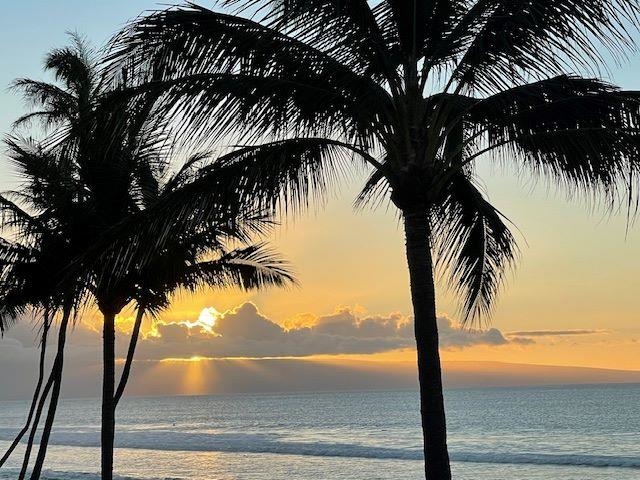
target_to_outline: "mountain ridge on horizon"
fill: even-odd
[[[411,361],[393,362],[376,362],[359,360],[323,361],[281,359],[201,360],[197,362],[142,362],[134,365],[129,395],[135,396],[273,393],[324,391],[356,391],[406,389],[418,387],[415,366]],[[445,387],[451,389],[465,388],[566,386],[598,384],[640,384],[640,371],[584,367],[522,364],[490,361],[443,361]],[[63,381],[63,397],[68,398],[99,397],[99,365],[72,365]],[[16,386],[10,391],[3,388],[0,392],[0,401],[29,399],[33,386],[31,377],[18,378],[21,372],[14,370],[0,372],[0,384]],[[157,382],[158,375],[162,376],[164,382]]]

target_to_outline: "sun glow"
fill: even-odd
[[[188,328],[194,328],[198,327],[210,333],[214,333],[214,328],[217,320],[222,314],[213,307],[208,307],[203,309],[199,315],[198,319],[194,322],[187,322]]]

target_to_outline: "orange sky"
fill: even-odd
[[[607,215],[601,211],[590,211],[584,203],[567,200],[562,194],[523,182],[510,173],[483,166],[481,172],[491,199],[519,227],[522,256],[519,266],[500,296],[490,325],[505,333],[516,331],[551,330],[547,334],[534,336],[530,344],[484,345],[444,350],[444,358],[450,360],[484,360],[539,364],[585,366],[640,370],[640,297],[635,279],[640,268],[640,227],[634,223],[627,233],[625,214]],[[263,314],[276,323],[288,325],[305,318],[312,323],[314,318],[347,307],[364,315],[387,315],[393,312],[410,315],[402,232],[393,212],[353,212],[350,203],[354,188],[346,184],[325,209],[288,223],[275,236],[275,244],[293,263],[301,283],[298,289],[283,291],[272,290],[258,294],[204,292],[196,296],[178,297],[171,310],[161,318],[165,322],[195,319],[204,307],[214,307],[220,311],[236,308],[246,301],[253,301]],[[440,288],[438,312],[456,321],[456,300]],[[597,332],[556,336],[552,331],[592,330]],[[392,357],[400,359],[407,354],[393,352]]]

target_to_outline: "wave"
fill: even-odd
[[[117,431],[116,440],[116,447],[121,448],[174,451],[269,454],[326,457],[404,460],[423,460],[421,449],[383,447],[344,443],[291,441],[278,434],[255,434],[235,432],[226,433],[179,432],[163,430]],[[574,454],[521,453],[492,451],[458,451],[451,449],[451,460],[455,462],[497,464],[523,464],[595,467],[614,467],[630,469],[640,469],[640,457],[630,456]],[[95,430],[71,431],[59,430],[52,433],[50,444],[79,447],[99,447],[100,442],[99,432]],[[8,429],[0,429],[0,440],[11,440],[13,431]]]
[[[508,464],[526,464],[560,466],[605,467],[612,467],[636,469],[640,469],[640,457],[626,456],[602,455],[570,454],[521,453],[489,452],[453,452],[450,457],[454,462],[477,463]]]
[[[82,473],[78,472],[60,471],[44,470],[42,476],[42,480],[100,480],[101,478],[100,474]],[[0,472],[0,480],[14,480],[17,478],[19,470],[17,469],[6,469]],[[149,479],[149,478],[142,479],[134,477],[114,475],[114,480],[182,480],[176,478],[172,479],[164,478]]]

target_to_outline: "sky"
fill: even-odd
[[[355,177],[338,184],[326,205],[318,205],[307,215],[285,221],[269,239],[293,265],[300,287],[256,293],[206,291],[175,297],[172,307],[154,322],[146,320],[129,392],[137,394],[185,393],[415,387],[415,374],[409,293],[402,231],[394,210],[354,211],[351,205],[362,179]],[[536,182],[484,159],[477,169],[491,201],[517,225],[522,257],[501,294],[490,322],[465,331],[458,323],[456,299],[439,284],[438,311],[447,386],[537,383],[640,380],[640,299],[636,280],[640,267],[640,222],[627,229],[625,213],[610,215],[589,206],[540,181]],[[78,31],[99,46],[139,12],[160,7],[157,2],[144,0],[79,1],[22,0],[5,6],[0,24],[0,132],[10,133],[12,121],[25,111],[20,98],[5,88],[17,77],[45,78],[40,65],[47,50],[66,44],[66,31]],[[33,382],[36,359],[34,320],[24,319],[0,341],[0,399],[27,396]],[[100,318],[88,311],[71,336],[65,393],[81,397],[97,392],[99,381]],[[623,66],[613,66],[605,78],[628,89],[640,89],[640,53]],[[0,190],[15,187],[18,183],[2,149],[0,156]],[[133,313],[129,309],[119,317],[120,351],[124,351]]]

